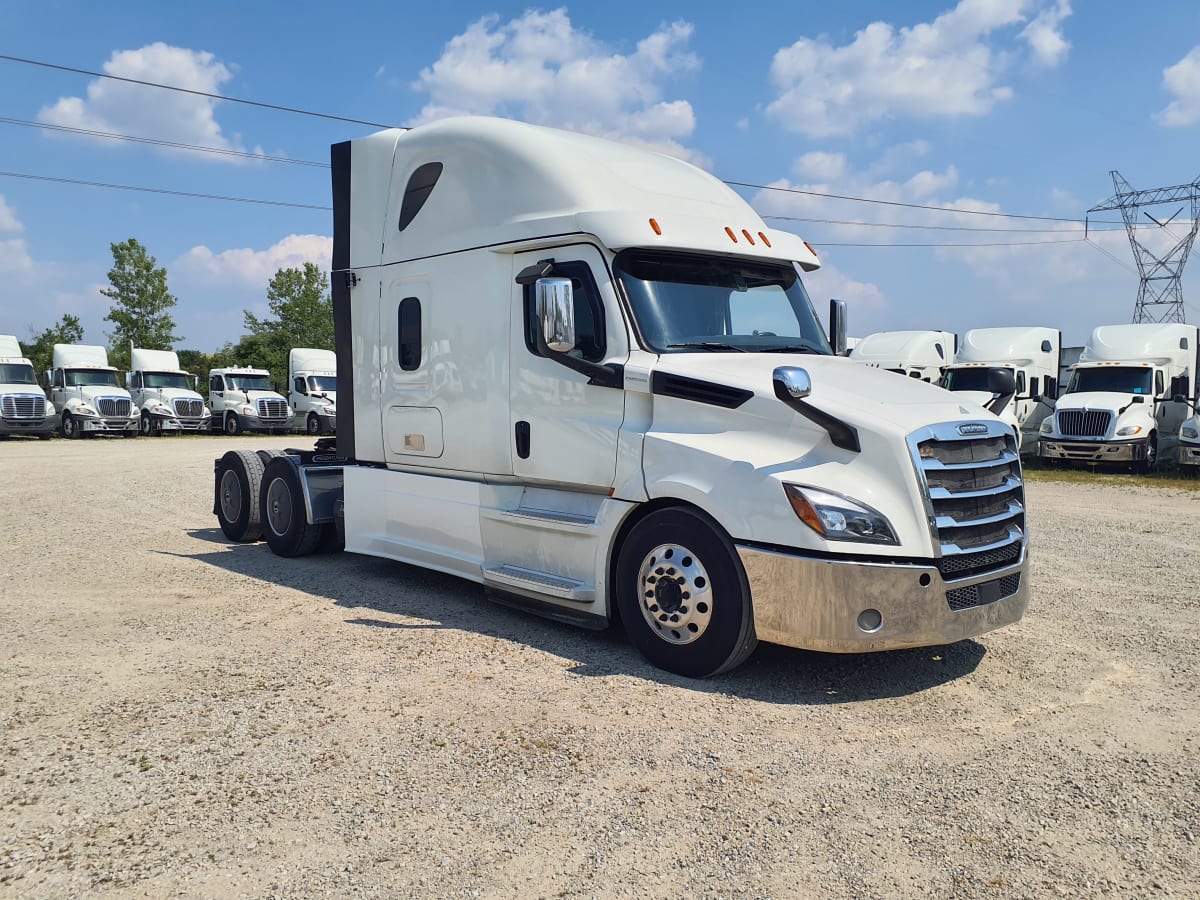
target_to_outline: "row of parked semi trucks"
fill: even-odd
[[[109,364],[104,346],[56,344],[53,349],[52,369],[44,373],[44,387],[37,382],[32,363],[21,355],[20,345],[13,336],[0,335],[0,435],[27,434],[47,439],[56,433],[71,439],[106,433],[125,436],[218,431],[233,435],[246,431],[265,432],[305,431],[313,435],[333,434],[336,428],[336,360],[332,350],[297,348],[289,353],[288,397],[278,392],[267,370],[245,367],[217,368],[209,372],[209,403],[198,393],[197,377],[183,370],[175,352],[134,348],[131,353],[131,366],[122,385],[119,370]]]
[[[1017,390],[1010,401],[993,411],[1014,428],[1022,454],[1067,461],[1128,464],[1148,471],[1161,460],[1176,460],[1183,466],[1200,466],[1200,416],[1197,412],[1196,374],[1200,360],[1200,330],[1192,324],[1143,324],[1097,326],[1083,348],[1062,348],[1060,331],[1043,327],[984,328],[965,332],[961,344],[953,333],[942,331],[879,332],[853,342],[849,357],[865,364],[939,385],[983,406],[993,397],[987,383],[989,369],[1003,367],[1013,371]]]

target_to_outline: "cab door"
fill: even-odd
[[[581,244],[521,254],[513,256],[510,344],[510,436],[514,474],[530,482],[545,482],[582,490],[606,490],[615,482],[618,438],[625,411],[624,388],[589,384],[589,377],[541,355],[536,344],[535,286],[515,284],[516,275],[528,266],[553,258],[553,276],[572,279],[577,346],[568,354],[592,363],[624,365],[629,355],[628,338],[605,259],[595,245]]]

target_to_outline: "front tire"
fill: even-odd
[[[308,523],[302,486],[297,468],[285,456],[271,458],[264,470],[260,495],[260,517],[263,523],[263,534],[273,553],[285,557],[296,557],[314,553],[322,537],[323,525]]]
[[[1142,461],[1137,464],[1136,469],[1140,474],[1149,474],[1155,470],[1158,463],[1157,440],[1157,433],[1152,431],[1149,436],[1145,456]]]
[[[707,516],[686,507],[671,507],[650,513],[630,530],[619,550],[615,578],[616,605],[631,643],[655,666],[685,677],[703,678],[729,671],[743,662],[756,646],[750,590],[741,562],[728,536]]]
[[[78,422],[75,417],[68,413],[63,413],[60,428],[63,437],[69,439],[79,439],[82,435],[82,430]]]
[[[260,513],[259,495],[264,468],[264,460],[256,452],[244,450],[231,451],[225,453],[218,462],[215,477],[215,509],[221,529],[228,539],[235,542],[252,542],[260,539],[263,531]]]
[[[240,434],[242,430],[240,421],[235,413],[227,413],[224,420],[224,434],[231,436],[236,436]]]
[[[310,413],[307,419],[306,426],[307,434],[311,436],[316,436],[322,434],[323,430],[319,417],[314,413]]]
[[[153,420],[148,412],[143,411],[140,418],[140,434],[147,437],[153,433]]]

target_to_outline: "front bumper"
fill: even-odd
[[[58,414],[38,419],[12,419],[0,418],[0,435],[9,435],[28,434],[32,435],[53,434],[57,432],[60,422]]]
[[[1067,438],[1039,438],[1038,453],[1043,458],[1080,461],[1122,463],[1143,461],[1146,457],[1148,444],[1147,440],[1131,441],[1089,441]]]
[[[116,417],[109,417],[105,418],[76,415],[80,427],[84,433],[121,433],[129,431],[138,432],[140,428],[140,417],[135,416],[130,418]]]
[[[1178,450],[1178,456],[1177,460],[1179,465],[1188,466],[1200,466],[1200,444],[1190,443],[1181,441]]]
[[[203,418],[179,418],[152,414],[152,419],[155,427],[163,432],[174,431],[201,432],[210,430],[211,419],[207,417]]]
[[[255,416],[239,415],[244,430],[250,432],[269,432],[279,430],[290,430],[295,420],[294,415],[283,419],[263,419]]]
[[[866,652],[954,643],[1016,622],[1024,615],[1029,599],[1027,546],[1015,564],[968,578],[945,581],[936,565],[858,562],[809,557],[740,545],[736,547],[751,587],[755,631],[761,640],[796,648],[841,653]],[[859,624],[875,625],[870,610],[879,613],[879,626],[867,631]]]

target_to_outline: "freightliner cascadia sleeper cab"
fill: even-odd
[[[284,557],[310,552],[336,527],[347,550],[453,573],[545,615],[600,629],[619,617],[633,644],[657,666],[698,678],[734,668],[760,640],[827,651],[854,652],[955,642],[1019,620],[1029,599],[1026,520],[1021,467],[1012,430],[991,414],[932,385],[869,368],[833,354],[845,335],[840,304],[831,309],[832,348],[804,290],[803,275],[820,265],[812,249],[795,235],[770,229],[743,199],[711,175],[677,159],[597,138],[502,120],[460,117],[333,146],[334,302],[339,403],[335,437],[283,456],[232,451],[216,462],[214,512],[232,540],[266,539]]]

